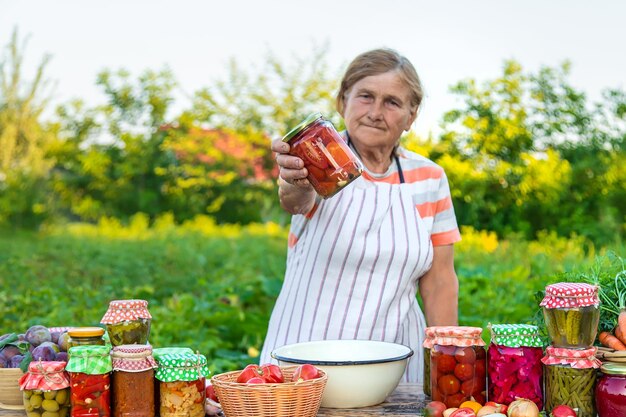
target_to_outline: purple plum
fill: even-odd
[[[9,360],[0,352],[0,368],[7,368],[9,364]]]
[[[58,361],[63,361],[67,362],[68,360],[68,353],[66,352],[58,352],[56,355],[55,360]]]
[[[41,344],[37,347],[43,347],[47,346],[51,347],[57,354],[60,350],[60,349],[58,345],[52,342],[45,342]]]
[[[4,356],[7,360],[9,360],[16,355],[18,355],[21,353],[17,347],[13,345],[7,345],[0,351]]]
[[[50,361],[54,361],[56,356],[56,352],[54,350],[51,346],[37,346],[32,352],[33,360]]]
[[[70,337],[68,332],[63,332],[59,337],[58,341],[57,343],[61,351],[62,351],[66,352],[69,348],[69,343]]]
[[[26,341],[26,338],[24,333],[20,333],[22,334],[18,334],[18,339],[16,340],[21,341]]]
[[[21,355],[16,355],[11,358],[9,367],[12,368],[19,368],[20,364],[24,358],[24,356],[20,354]]]
[[[50,333],[51,335],[51,342],[58,344],[58,340],[60,335],[62,334],[62,332],[56,331]]]
[[[27,341],[32,345],[36,347],[45,342],[51,341],[51,336],[50,332],[47,327],[40,325],[34,325],[29,328],[25,334],[26,341]]]

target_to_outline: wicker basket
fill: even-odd
[[[0,368],[0,409],[9,410],[24,410],[23,401],[23,397],[19,387],[19,383],[18,382],[23,373],[19,368]]]
[[[265,384],[247,384],[237,383],[236,379],[242,371],[236,371],[215,375],[211,380],[225,415],[227,417],[315,417],[320,407],[323,391],[326,385],[327,377],[326,373],[320,370],[321,378],[296,383],[292,382]],[[281,367],[281,369],[286,381],[290,381],[297,366]]]

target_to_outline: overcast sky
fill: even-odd
[[[14,27],[18,28],[20,35],[29,35],[26,66],[32,70],[46,52],[52,56],[47,75],[57,82],[56,97],[58,102],[79,96],[91,104],[103,103],[103,98],[94,82],[99,70],[126,68],[136,75],[146,69],[171,68],[184,91],[190,94],[224,76],[228,60],[233,57],[243,66],[252,67],[270,51],[287,61],[294,53],[304,57],[312,45],[328,43],[328,64],[339,69],[360,52],[382,46],[394,48],[413,61],[426,87],[427,99],[416,124],[417,133],[435,131],[443,113],[455,106],[454,97],[448,91],[449,86],[468,77],[484,80],[499,76],[505,59],[517,59],[526,70],[537,70],[541,65],[556,66],[568,59],[573,65],[570,81],[574,86],[587,92],[592,99],[599,99],[600,90],[609,87],[626,88],[626,1],[534,0],[445,1],[393,0],[319,0],[315,1],[243,0],[212,1],[118,0],[97,1],[81,0],[0,0],[0,44],[7,45]],[[188,103],[180,100],[178,107],[186,107]]]

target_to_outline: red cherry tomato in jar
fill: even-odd
[[[324,169],[328,167],[328,162],[322,151],[319,149],[318,145],[314,144],[309,141],[303,141],[296,146],[295,151],[304,161],[305,165],[312,164],[320,169]]]
[[[473,347],[459,347],[456,351],[454,356],[458,363],[464,363],[473,364],[476,360],[476,353]]]
[[[342,167],[350,163],[351,161],[350,157],[339,143],[335,142],[329,142],[326,148],[333,158],[339,167]]]

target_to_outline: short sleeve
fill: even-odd
[[[436,206],[434,215],[431,235],[431,239],[433,246],[439,246],[452,244],[461,240],[453,205],[448,181],[444,171],[440,177],[439,186],[437,193]]]

